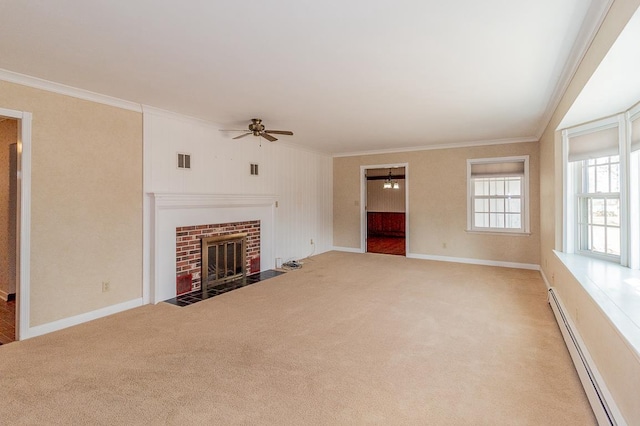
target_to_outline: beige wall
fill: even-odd
[[[9,194],[10,145],[17,142],[17,124],[16,120],[6,119],[0,122],[0,169],[2,172],[0,174],[0,292],[6,295],[15,293],[15,279],[10,278],[15,276],[15,268],[12,264],[15,260],[15,254],[10,253],[16,248],[11,241],[15,236],[15,232],[10,229],[10,215],[16,211],[11,206]]]
[[[334,245],[338,247],[360,248],[360,166],[397,163],[408,163],[407,178],[409,205],[409,253],[414,254],[443,256],[531,264],[539,264],[539,156],[537,143],[518,143],[512,144],[408,152],[348,157],[338,157],[334,159]],[[482,158],[512,156],[530,155],[530,191],[531,235],[525,236],[491,235],[466,232],[467,222],[467,177],[466,160],[472,158]]]
[[[583,288],[557,259],[551,251],[555,248],[561,249],[562,233],[562,168],[561,139],[556,129],[564,116],[623,28],[640,4],[640,0],[616,0],[553,116],[540,141],[541,163],[541,255],[543,272],[556,288],[606,383],[628,424],[640,424],[640,405],[638,399],[640,376],[640,363],[637,358]]]
[[[47,323],[138,298],[142,296],[142,114],[10,83],[0,81],[0,107],[32,113],[31,275],[31,327]],[[110,292],[102,293],[102,281],[110,281]]]

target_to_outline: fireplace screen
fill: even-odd
[[[204,295],[208,289],[227,282],[246,279],[246,233],[228,235],[202,238],[202,280],[201,284]]]

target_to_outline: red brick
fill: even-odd
[[[190,272],[193,278],[192,285],[193,290],[200,287],[201,261],[201,243],[202,239],[214,236],[224,236],[237,233],[244,233],[246,236],[246,258],[247,262],[246,267],[247,273],[258,272],[251,269],[251,263],[253,259],[259,259],[260,253],[260,220],[244,221],[233,223],[212,224],[182,227],[176,228],[176,254],[177,264],[182,266],[177,266],[177,270],[182,270]]]

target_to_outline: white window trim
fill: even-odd
[[[621,251],[621,255],[610,254],[597,251],[593,250],[586,250],[581,248],[580,234],[574,231],[575,235],[574,247],[576,247],[575,252],[577,254],[589,256],[618,263],[621,263],[622,255],[622,249],[623,245],[622,243],[623,237],[622,226],[619,226],[620,232],[621,234],[620,239]],[[577,213],[573,220],[575,225],[573,226],[574,230],[579,226],[580,220]],[[620,200],[620,197],[612,197],[611,194],[604,194],[602,198],[607,199],[615,199]],[[590,199],[592,197],[582,197],[586,199]],[[599,225],[606,228],[608,227],[605,225]],[[580,198],[580,196],[575,196],[576,199]]]
[[[640,119],[640,102],[625,112],[625,123],[627,126],[627,130],[624,141],[625,147],[625,152],[628,154],[625,160],[628,167],[626,171],[629,173],[629,178],[625,180],[625,190],[628,213],[626,225],[628,230],[626,234],[628,251],[628,267],[636,270],[640,269],[640,189],[638,189],[632,194],[631,188],[627,186],[627,182],[640,182],[640,151],[631,152],[632,130],[632,123]]]
[[[466,232],[473,233],[489,234],[508,235],[530,235],[530,210],[529,206],[530,202],[529,185],[529,155],[518,156],[487,158],[467,159],[467,225]],[[507,163],[510,162],[524,162],[524,169],[522,195],[523,202],[522,207],[522,217],[523,227],[519,229],[495,228],[477,228],[473,227],[473,191],[471,173],[472,165],[477,164]]]
[[[577,167],[570,166],[569,159],[569,138],[574,137],[618,126],[620,119],[616,116],[611,116],[571,128],[562,130],[562,143],[563,197],[563,216],[562,251],[566,253],[577,253],[577,235],[575,223],[577,216],[577,209],[576,184],[579,180],[579,171]]]
[[[575,170],[572,172],[573,178],[572,186],[574,190],[572,197],[574,210],[572,218],[573,222],[573,240],[574,253],[589,256],[618,263],[622,262],[622,248],[626,239],[624,233],[622,232],[624,216],[622,208],[622,180],[620,183],[620,192],[614,193],[583,193],[584,188],[577,192],[576,188],[581,187],[583,188],[585,184],[584,179],[584,161],[577,161],[570,166]],[[580,234],[577,230],[581,222],[580,215],[580,198],[588,199],[599,198],[609,199],[613,198],[618,200],[620,204],[619,208],[621,213],[619,229],[621,233],[620,238],[620,243],[621,255],[615,255],[589,250],[581,249]],[[622,179],[622,172],[621,155],[620,157],[620,167],[619,171],[620,175],[620,179]],[[598,198],[593,196],[598,194]]]
[[[562,130],[563,207],[564,212],[563,216],[562,251],[566,253],[573,253],[612,261],[624,267],[635,269],[640,269],[640,224],[637,215],[639,208],[638,194],[631,194],[630,182],[637,177],[639,166],[631,167],[631,122],[640,118],[640,102],[627,111],[569,129]],[[620,184],[621,234],[620,238],[621,252],[619,259],[610,256],[578,250],[576,223],[577,217],[577,201],[575,184],[579,181],[577,175],[579,167],[575,167],[568,162],[569,138],[613,127],[618,127],[619,154],[620,160]]]

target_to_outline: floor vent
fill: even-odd
[[[610,394],[607,389],[601,376],[595,367],[594,363],[572,321],[566,314],[566,310],[554,288],[550,288],[548,300],[557,321],[570,354],[583,386],[599,425],[625,426],[626,424],[621,414],[618,410]]]

